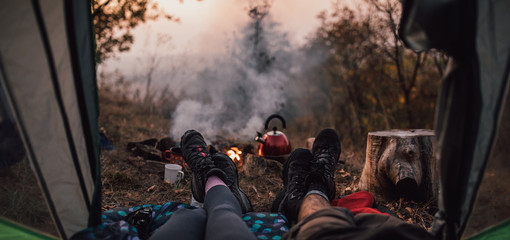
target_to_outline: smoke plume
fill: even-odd
[[[254,8],[250,13],[251,21],[240,32],[240,36],[235,36],[231,44],[222,56],[215,56],[203,60],[206,64],[196,71],[183,85],[177,106],[172,116],[171,136],[178,139],[187,129],[195,129],[211,139],[217,136],[245,139],[252,138],[256,132],[262,129],[266,118],[273,113],[281,113],[286,103],[286,90],[293,67],[293,61],[297,58],[292,50],[286,34],[277,31],[277,24],[273,22],[268,14]],[[186,66],[190,68],[194,66]]]

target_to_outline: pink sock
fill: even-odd
[[[209,176],[206,182],[205,189],[205,193],[206,193],[213,187],[218,185],[222,185],[228,188],[228,187],[221,179],[216,176]]]

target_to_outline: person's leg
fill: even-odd
[[[312,171],[310,174],[310,186],[308,190],[316,193],[324,197],[329,202],[336,198],[336,186],[334,177],[341,152],[341,146],[339,137],[335,130],[331,129],[323,129],[317,136],[313,144],[312,151],[313,158],[312,163]]]
[[[431,237],[422,229],[405,223],[399,219],[388,215],[378,214],[359,214],[355,216],[348,210],[344,208],[333,208],[327,200],[323,196],[316,194],[308,194],[303,200],[299,210],[298,225],[294,226],[285,237],[288,239],[315,239],[329,237],[333,237],[341,239],[383,239],[387,238],[396,239],[427,239]]]
[[[239,185],[237,168],[231,159],[225,153],[216,153],[212,155],[209,153],[207,145],[202,135],[198,132],[194,130],[188,130],[181,138],[181,146],[180,151],[182,151],[183,158],[191,169],[192,173],[192,193],[195,200],[203,203],[205,194],[206,183],[209,177],[214,176],[219,178],[227,186],[238,201],[243,212],[251,211],[252,208],[251,203],[244,192],[240,189]]]
[[[191,187],[193,198],[199,202],[204,202],[206,180],[211,176],[217,176],[224,181],[226,180],[226,176],[225,172],[217,168],[214,163],[208,150],[208,147],[202,135],[198,132],[194,130],[187,130],[181,138],[181,145],[180,150],[182,153],[183,158],[192,171],[192,178]]]
[[[241,208],[242,213],[251,212],[252,210],[252,206],[250,201],[245,193],[240,189],[239,185],[238,172],[237,168],[235,164],[230,157],[224,153],[218,152],[212,155],[212,160],[215,165],[215,167],[221,170],[225,173],[226,177],[225,182],[224,182],[234,196],[237,200]]]
[[[334,179],[334,175],[340,154],[340,141],[337,133],[332,129],[323,129],[317,136],[313,144],[312,153],[307,149],[299,148],[294,151],[284,165],[283,176],[284,187],[273,203],[272,211],[282,212],[289,220],[291,225],[311,214],[321,209],[330,205],[330,200],[334,199],[336,193],[336,189]]]
[[[345,208],[330,207],[330,202],[335,196],[335,189],[334,175],[337,161],[340,154],[340,144],[338,136],[332,129],[325,129],[317,136],[312,149],[312,153],[313,157],[311,166],[312,170],[307,179],[308,183],[308,191],[299,208],[298,217],[299,223],[290,229],[290,231],[284,237],[284,239],[421,239],[430,239],[431,237],[426,231],[410,224],[406,224],[400,220],[386,215],[370,214],[361,214],[355,217],[352,212]]]
[[[284,214],[292,225],[298,222],[300,223],[291,229],[289,233],[284,236],[288,237],[291,236],[296,237],[303,226],[314,229],[312,233],[316,230],[322,228],[321,225],[327,224],[328,221],[313,221],[309,224],[303,220],[309,218],[318,212],[325,211],[332,208],[329,201],[335,197],[336,189],[334,179],[335,168],[340,154],[340,141],[338,136],[334,130],[330,129],[325,129],[318,134],[313,145],[312,152],[307,149],[296,149],[291,155],[284,166],[283,175],[284,188],[274,201],[272,211],[278,211]],[[354,220],[349,216],[342,216],[340,222],[334,221],[332,226],[336,226],[341,223],[349,223],[345,226],[353,226]],[[313,234],[308,236],[317,236]]]
[[[334,208],[330,206],[329,207],[325,207],[316,211],[299,221],[299,223],[291,228],[288,233],[284,235],[283,239],[298,239],[302,240],[313,239],[353,239],[356,235],[356,228],[353,214],[348,209],[342,208]]]
[[[155,231],[150,238],[150,240],[159,240],[168,239],[173,236],[176,236],[180,239],[204,239],[204,235],[207,217],[205,210],[200,208],[196,209],[181,208],[173,212],[169,220]]]
[[[255,235],[251,231],[242,219],[242,211],[238,201],[227,186],[217,185],[208,190],[205,197],[204,207],[208,215],[205,234],[205,239],[255,239]]]
[[[309,194],[304,198],[299,210],[298,218],[298,222],[304,219],[310,215],[320,210],[324,209],[331,208],[330,202],[329,202],[323,197],[317,194]]]
[[[231,159],[224,153],[216,153],[212,155],[212,160],[217,168],[225,172],[226,178],[225,182],[214,176],[209,177],[206,183],[206,193],[204,205],[208,215],[205,239],[255,239],[255,235],[251,231],[242,219],[242,213],[252,210],[251,204],[245,193],[239,187],[237,168]]]
[[[241,217],[242,211],[251,211],[251,205],[245,193],[239,189],[237,169],[235,165],[229,157],[222,153],[216,153],[211,157],[204,139],[201,134],[193,130],[189,130],[181,137],[181,147],[184,159],[193,172],[192,185],[192,192],[195,199],[200,202],[204,202],[204,208],[207,213],[207,221],[204,239],[255,239],[254,235],[245,224]]]
[[[293,151],[285,163],[282,176],[284,185],[282,191],[277,196],[273,203],[271,211],[274,212],[279,212],[286,216],[290,224],[293,225],[298,222],[298,216],[301,204],[307,192],[308,185],[308,175],[311,170],[311,165],[312,153],[307,149],[299,148]]]
[[[425,230],[413,225],[404,222],[394,217],[380,214],[359,214],[354,216],[352,212],[345,208],[337,207],[326,207],[311,214],[302,220],[289,231],[282,239],[292,239],[309,240],[318,239],[362,239],[433,239],[433,237]]]

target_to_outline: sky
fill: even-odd
[[[268,14],[261,24],[265,40],[260,43],[275,60],[269,71],[261,72],[255,69],[253,63],[254,59],[248,53],[252,51],[253,41],[249,38],[255,29],[248,24],[253,21],[248,15],[250,5],[255,0],[185,0],[181,2],[177,0],[160,0],[159,4],[168,13],[180,19],[179,23],[162,19],[139,26],[134,32],[134,44],[129,52],[119,54],[99,66],[98,73],[117,72],[145,97],[147,79],[151,79],[150,96],[174,95],[176,107],[172,114],[171,136],[177,138],[182,135],[184,130],[193,128],[208,136],[232,136],[248,139],[263,126],[265,118],[273,113],[292,112],[287,103],[290,89],[299,87],[289,87],[295,73],[321,61],[321,56],[300,58],[297,49],[306,42],[307,37],[321,24],[316,15],[332,6],[331,0],[274,0]],[[148,78],[149,69],[154,69]],[[115,80],[115,77],[106,79]]]
[[[177,16],[181,18],[182,24],[173,24],[169,30],[173,30],[180,34],[174,39],[181,44],[188,42],[193,42],[193,38],[196,37],[216,35],[216,32],[227,34],[234,32],[244,23],[249,20],[247,15],[248,7],[250,1],[234,0],[210,0],[200,1],[186,0],[181,4],[178,0],[170,1],[159,1],[160,5],[169,12],[175,12]],[[305,35],[312,31],[319,23],[316,18],[317,14],[321,11],[326,9],[331,5],[329,0],[312,1],[308,0],[275,0],[270,11],[274,20],[280,23],[282,29],[288,31],[298,43],[302,43]]]
[[[250,20],[247,14],[250,2],[258,2],[251,0],[204,0],[200,1],[192,0],[159,0],[157,4],[168,13],[179,18],[181,22],[177,23],[163,19],[151,21],[136,28],[134,32],[135,42],[129,52],[117,54],[115,58],[107,61],[99,70],[110,71],[118,70],[128,75],[135,75],[141,71],[140,62],[147,62],[147,58],[154,55],[163,56],[178,56],[183,54],[190,55],[198,54],[203,55],[213,55],[220,51],[224,50],[225,46],[240,29],[244,25]],[[278,29],[283,32],[287,33],[292,44],[296,46],[302,45],[306,41],[306,37],[316,29],[320,23],[317,16],[320,12],[329,8],[332,0],[274,0],[270,12],[272,19],[279,24]],[[158,38],[167,40],[157,43]]]

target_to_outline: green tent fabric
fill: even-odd
[[[32,230],[28,228],[15,223],[13,223],[7,220],[0,217],[0,239],[4,239],[29,240],[49,240],[56,239],[41,233]]]
[[[452,57],[442,83],[436,109],[436,121],[435,125],[438,144],[436,153],[440,166],[440,181],[439,210],[432,228],[432,232],[447,239],[460,239],[472,210],[488,159],[491,153],[498,127],[503,103],[509,87],[510,51],[510,29],[507,24],[510,20],[510,1],[482,0],[441,0],[425,1],[405,1],[401,22],[400,35],[408,46],[417,51],[435,48],[445,51]]]
[[[505,240],[510,239],[510,220],[507,220],[502,223],[483,231],[476,235],[468,239],[473,240]]]
[[[2,1],[0,11],[0,80],[9,106],[16,121],[30,161],[61,237],[65,239],[88,226],[100,222],[99,135],[97,122],[98,110],[93,41],[93,36],[91,28],[90,5],[89,1],[29,0]]]

